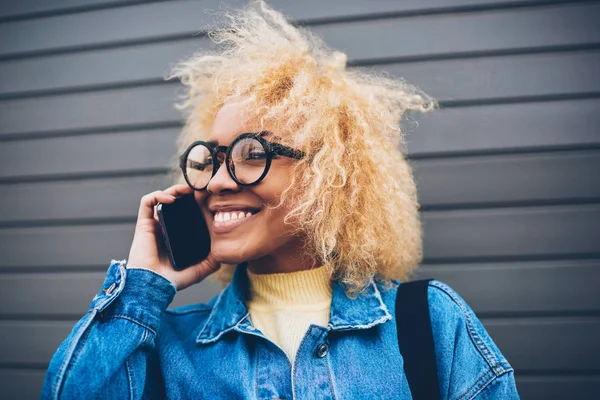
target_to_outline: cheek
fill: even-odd
[[[291,168],[285,165],[277,165],[273,163],[267,175],[264,179],[255,189],[256,194],[262,198],[267,203],[273,205],[278,204],[282,194],[292,183],[292,172]],[[288,202],[293,197],[294,189],[293,187],[288,193]]]
[[[205,220],[209,225],[211,221],[212,223],[212,215],[208,209],[207,204],[207,195],[205,191],[195,191],[194,194],[195,199],[201,210]]]
[[[285,203],[276,209],[270,209],[266,210],[260,229],[265,232],[266,235],[275,241],[281,240],[287,242],[290,237],[298,234],[295,228],[298,228],[299,224],[298,220],[294,216],[288,219],[286,224],[285,219],[286,215],[294,208],[291,204],[292,200],[289,196]],[[274,201],[273,206],[279,203],[279,197]]]

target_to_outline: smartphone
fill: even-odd
[[[157,206],[157,213],[160,223],[163,237],[169,256],[172,265],[175,270],[182,270],[203,260],[208,256],[211,247],[210,236],[207,225],[201,210],[192,193],[178,198],[172,203],[168,204],[159,203]]]

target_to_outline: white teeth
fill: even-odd
[[[214,220],[218,222],[223,222],[231,220],[244,218],[249,217],[253,215],[253,213],[249,212],[244,213],[246,212],[241,211],[237,212],[236,211],[230,212],[222,212],[220,211],[215,214]]]

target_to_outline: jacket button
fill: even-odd
[[[107,289],[103,289],[103,290],[106,295],[110,295],[114,290],[116,287],[116,283],[112,283]]]
[[[321,344],[317,346],[317,356],[321,358],[325,356],[328,352],[328,344],[326,343],[321,343]]]

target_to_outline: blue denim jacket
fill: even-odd
[[[91,398],[120,399],[152,398],[193,399],[411,399],[410,391],[403,369],[403,359],[398,348],[395,319],[395,297],[398,281],[393,289],[384,291],[378,282],[372,281],[366,293],[353,300],[346,296],[341,281],[333,282],[330,321],[327,326],[310,325],[299,347],[293,365],[283,350],[252,325],[244,300],[247,277],[244,263],[237,266],[231,283],[209,302],[167,309],[177,290],[169,280],[147,269],[125,269],[125,261],[112,260],[102,288],[92,300],[89,310],[76,324],[54,354],[46,374],[42,398],[87,399]],[[428,293],[441,395],[441,399],[518,399],[513,370],[471,309],[455,291],[440,281],[431,281]]]

